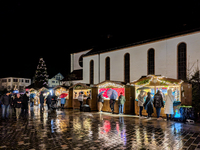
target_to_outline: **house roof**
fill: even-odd
[[[96,46],[89,52],[82,57],[84,57],[97,54],[107,52],[113,51],[119,49],[125,48],[138,45],[147,43],[156,41],[177,36],[186,34],[198,31],[200,31],[200,28],[197,28],[193,29],[184,31],[171,34],[167,35],[159,36],[161,37],[156,37],[148,39],[137,41],[132,43],[124,44],[120,43],[120,41],[111,40],[106,42],[103,44]]]
[[[79,80],[83,80],[83,69],[79,69],[81,70],[75,70],[69,74],[63,79],[60,81],[66,81]]]

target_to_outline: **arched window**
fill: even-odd
[[[186,59],[187,61],[186,54],[186,44],[184,43],[180,43],[178,46],[178,79],[182,79],[182,80],[186,79]]]
[[[94,61],[92,59],[90,62],[90,84],[94,84]]]
[[[147,55],[148,59],[147,63],[149,64],[147,64],[148,66],[148,75],[151,74],[155,74],[155,50],[152,48],[148,50],[148,57]]]
[[[130,81],[130,55],[131,54],[127,53],[124,55],[124,79],[125,83],[129,83]]]
[[[110,80],[110,58],[108,56],[105,61],[105,76],[106,80]]]

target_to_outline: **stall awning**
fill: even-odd
[[[65,86],[60,85],[56,86],[53,88],[55,90],[61,88],[65,88],[66,90],[69,89],[69,86]]]
[[[90,89],[90,87],[91,89],[90,84],[80,83],[78,83],[70,87],[68,88],[71,89],[73,88],[74,89]]]
[[[102,88],[124,88],[125,87],[125,83],[123,82],[117,81],[113,81],[108,80],[104,81],[100,83],[95,85],[95,87]]]
[[[148,76],[138,79],[140,80],[132,81],[130,84],[134,86],[140,86],[138,87],[147,86],[166,86],[179,85],[183,83],[183,81],[181,80],[169,78],[162,76],[148,75]]]

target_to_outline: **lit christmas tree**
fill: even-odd
[[[48,87],[48,77],[46,65],[44,60],[42,59],[44,58],[40,58],[39,63],[37,67],[37,69],[35,75],[35,83],[36,87],[40,88],[43,87]]]

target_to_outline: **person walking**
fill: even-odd
[[[142,117],[142,113],[144,101],[146,95],[144,91],[140,91],[140,95],[139,93],[137,100],[138,99],[139,112],[139,116]]]
[[[151,119],[151,116],[153,112],[154,114],[153,105],[153,100],[151,96],[151,94],[149,91],[147,94],[146,102],[145,100],[144,107],[145,109],[148,114],[148,118]]]
[[[103,112],[102,111],[103,106],[104,100],[103,94],[104,92],[103,90],[100,94],[99,92],[98,99],[98,108],[99,112]]]
[[[44,98],[43,93],[42,91],[39,97],[40,99],[40,111],[43,111],[44,109]]]
[[[119,98],[118,99],[119,113],[119,114],[123,114],[123,110],[125,101],[126,101],[125,96],[121,95],[123,94],[121,91]]]
[[[27,115],[28,111],[28,100],[29,102],[28,92],[27,92],[23,95],[22,100],[22,115],[25,116]]]
[[[157,119],[157,120],[161,120],[163,118],[160,117],[161,107],[164,107],[163,98],[162,94],[161,96],[159,89],[156,94],[154,96],[154,103],[153,101],[154,105],[155,109],[156,107]]]
[[[83,96],[82,92],[80,92],[78,98],[79,103],[80,101],[80,111],[82,111],[83,100]]]
[[[21,99],[20,94],[17,94],[16,98],[14,99],[14,103],[16,111],[16,119],[18,120],[20,116],[22,105],[22,97]]]
[[[9,112],[11,101],[11,97],[9,96],[10,94],[10,92],[7,92],[6,94],[2,96],[0,102],[1,100],[2,106],[2,119],[5,119],[5,115],[7,120],[9,116]]]
[[[51,105],[52,98],[50,93],[48,93],[48,95],[46,99],[46,102],[47,106],[49,112],[50,109],[50,105]]]
[[[175,99],[173,95],[172,94],[172,90],[170,89],[169,88],[168,93],[165,97],[164,100],[165,98],[165,106],[164,113],[165,113],[167,117],[167,122],[169,119],[169,113],[171,117],[170,119],[172,119],[172,115],[174,114],[173,105],[173,103]]]

